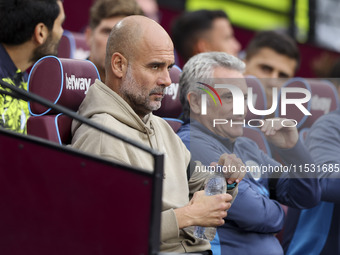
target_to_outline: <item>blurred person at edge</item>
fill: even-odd
[[[340,106],[336,110],[321,117],[316,121],[308,131],[305,143],[316,164],[316,169],[321,169],[319,174],[321,189],[321,202],[317,206],[310,209],[301,210],[293,208],[289,208],[285,226],[282,245],[287,255],[297,254],[324,255],[340,254],[340,175],[339,171],[340,163],[340,129],[339,125],[340,121]],[[338,96],[340,96],[340,84],[339,80],[340,74],[340,59],[333,67],[330,72],[329,77],[334,84],[337,91]]]
[[[90,54],[88,59],[95,64],[98,70],[101,80],[105,83],[105,62],[106,48],[109,35],[113,27],[117,23],[125,17],[132,15],[143,15],[143,12],[135,0],[96,0],[90,9],[90,18],[89,25],[86,30],[85,34],[87,43],[90,49]]]
[[[158,23],[160,23],[160,14],[158,4],[156,0],[136,0],[138,4],[141,8],[146,16],[154,20]]]
[[[246,47],[245,52],[246,53],[245,60],[246,66],[245,75],[248,76],[250,75],[259,78],[265,90],[267,101],[267,106],[269,109],[272,105],[272,88],[277,86],[278,90],[288,79],[293,77],[298,69],[300,64],[300,52],[294,40],[286,34],[275,31],[261,31],[256,34]],[[264,78],[272,78],[270,79],[262,79]]]
[[[59,42],[63,33],[62,25],[65,19],[65,15],[62,1],[58,0],[0,0],[0,15],[1,19],[0,26],[0,79],[5,82],[23,89],[27,91],[27,85],[28,75],[26,70],[34,64],[39,59],[47,55],[57,55]],[[26,122],[29,116],[28,103],[22,100],[14,98],[9,95],[0,94],[0,127],[12,130],[21,133],[26,133]],[[0,86],[0,88],[9,92],[10,90]]]
[[[221,10],[197,10],[199,11],[188,12],[184,13],[175,20],[172,28],[171,33],[175,49],[184,62],[185,63],[193,56],[200,53],[213,51],[224,52],[234,56],[238,55],[241,48],[240,44],[234,36],[234,32],[227,14]]]

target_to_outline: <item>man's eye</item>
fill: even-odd
[[[157,70],[159,67],[159,65],[154,65],[153,64],[152,69]]]
[[[231,95],[226,95],[222,96],[222,99],[227,100],[232,100],[233,98],[233,96]]]
[[[281,73],[281,71],[279,74],[279,78],[289,78],[289,75],[285,73]]]
[[[261,68],[264,72],[271,72],[272,70],[272,68],[266,65],[262,65]]]
[[[111,29],[104,29],[100,31],[102,32],[101,33],[105,35],[109,35],[111,31]]]

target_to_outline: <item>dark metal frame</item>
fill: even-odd
[[[151,223],[149,237],[149,254],[151,255],[158,254],[160,241],[160,227],[162,204],[162,187],[164,167],[164,155],[142,144],[100,125],[88,119],[81,116],[65,107],[53,103],[33,93],[30,93],[0,80],[0,85],[11,90],[13,92],[10,92],[0,89],[0,94],[4,94],[27,101],[34,101],[39,103],[54,110],[64,114],[80,122],[96,129],[138,148],[152,155],[154,159],[154,169],[153,176],[152,205],[150,219]],[[114,164],[110,161],[82,152],[73,149],[65,146],[57,145],[57,144],[37,137],[20,135],[4,129],[0,127],[0,132],[9,135],[21,136],[21,139],[27,139],[33,142],[42,144],[51,147],[72,153],[80,154],[93,159]],[[115,164],[128,170],[137,171],[145,171],[140,169],[129,166],[123,166],[119,164]]]

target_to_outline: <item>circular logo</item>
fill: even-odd
[[[258,181],[261,177],[261,171],[260,167],[258,163],[252,160],[249,160],[245,162],[245,164],[247,172],[249,172],[256,181]]]

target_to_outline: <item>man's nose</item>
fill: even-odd
[[[273,70],[270,75],[270,78],[279,78],[279,72],[275,70]]]
[[[172,81],[171,80],[170,74],[168,69],[166,69],[163,73],[162,71],[162,76],[160,80],[161,85],[163,85],[167,87],[171,85]]]
[[[237,56],[241,49],[241,45],[239,41],[234,37],[233,39],[234,43],[234,46],[235,56]]]

